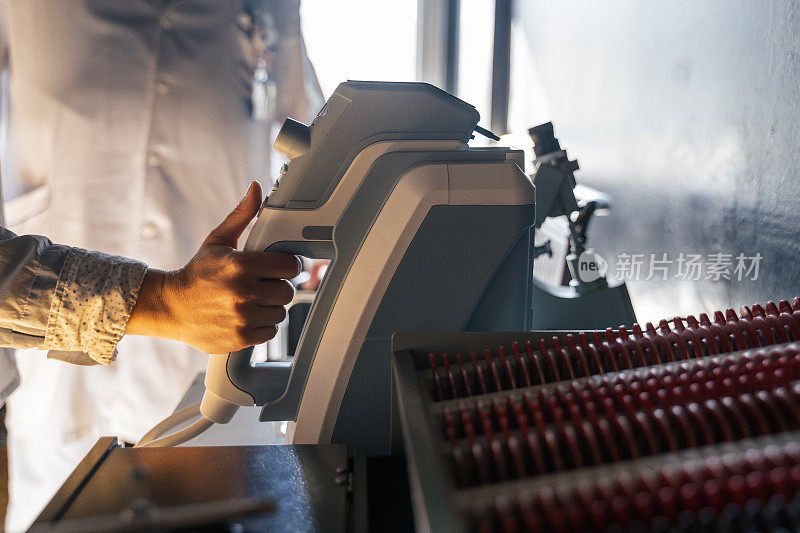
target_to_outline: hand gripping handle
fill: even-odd
[[[293,362],[270,362],[251,364],[253,347],[222,355],[211,355],[205,381],[206,391],[201,407],[204,416],[221,423],[229,422],[237,406],[261,405],[273,401],[281,414],[293,415],[298,406],[287,400],[285,392],[292,389]],[[282,209],[272,209],[265,207],[261,211],[243,249],[293,253],[313,258],[334,258],[333,240],[316,240],[302,234],[313,215]],[[299,363],[296,356],[293,364]]]
[[[206,391],[201,409],[205,417],[220,423],[228,422],[238,406],[246,406],[270,404],[269,412],[278,419],[293,419],[298,407],[293,395],[284,393],[304,385],[299,378],[304,372],[293,373],[293,366],[293,362],[273,361],[253,364],[251,360],[253,351],[253,346],[224,355],[211,355],[205,381]],[[303,303],[314,303],[316,293],[299,291],[287,308]],[[305,369],[308,365],[301,353],[296,353],[294,363],[298,368]]]

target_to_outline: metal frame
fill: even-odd
[[[392,363],[394,378],[396,400],[400,416],[416,530],[420,533],[437,532],[459,532],[467,530],[467,524],[463,516],[459,514],[454,504],[452,496],[456,488],[454,478],[444,467],[438,447],[438,440],[434,436],[423,400],[423,391],[417,377],[412,353],[408,350],[395,351]]]
[[[508,133],[508,118],[510,91],[510,81],[511,69],[510,62],[511,44],[512,0],[495,0],[495,11],[492,72],[491,95],[491,116],[490,127],[493,132],[499,135]]]
[[[452,94],[456,94],[458,87],[458,58],[460,31],[459,27],[460,9],[460,0],[418,0],[417,53],[417,76],[419,80],[428,82],[441,88]]]
[[[101,437],[81,461],[34,521],[34,525],[51,523],[60,519],[90,480],[92,476],[100,467],[114,449],[120,447],[116,437]]]
[[[480,502],[491,501],[501,495],[533,494],[557,486],[573,488],[579,484],[615,478],[643,470],[657,470],[668,465],[678,465],[712,456],[746,453],[748,449],[796,442],[800,435],[799,430],[686,449],[566,471],[469,487],[458,487],[443,447],[443,441],[436,429],[442,421],[443,409],[462,402],[469,404],[500,396],[517,395],[521,389],[498,392],[463,399],[434,402],[431,396],[428,353],[463,353],[489,346],[508,346],[513,341],[538,343],[539,339],[544,339],[548,347],[552,347],[552,337],[564,338],[569,331],[520,332],[396,333],[392,340],[392,358],[393,377],[407,463],[415,521],[418,531],[468,531],[467,519],[469,511]],[[799,344],[790,343],[703,357],[691,361],[698,361],[773,349],[779,346],[798,348]],[[685,365],[686,360],[627,370],[623,372],[647,373],[654,368]],[[575,382],[594,381],[619,372],[613,372],[569,380]],[[524,390],[549,390],[568,382],[535,385]]]
[[[460,33],[460,0],[418,0],[417,55],[417,76],[419,80],[429,82],[453,94],[457,94]],[[508,132],[508,116],[510,96],[511,58],[511,30],[513,14],[513,0],[495,0],[495,9],[491,82],[491,99],[490,126],[492,131],[501,135]]]

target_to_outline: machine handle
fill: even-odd
[[[229,386],[235,388],[237,394],[246,400],[248,405],[269,405],[269,412],[274,412],[281,420],[293,419],[297,406],[292,393],[302,389],[305,384],[302,377],[310,363],[309,357],[296,353],[291,361],[270,361],[255,364],[251,363],[253,347],[229,353],[225,359],[224,375]],[[286,307],[290,308],[297,303],[313,303],[316,296],[315,292],[301,291],[295,294],[293,301]],[[296,374],[293,369],[301,369]]]
[[[296,404],[293,412],[291,406],[281,401],[285,395],[285,391],[290,390],[293,362],[274,361],[252,365],[251,361],[253,346],[226,354],[210,356],[205,381],[206,390],[200,407],[201,415],[217,423],[226,423],[230,421],[239,406],[261,405],[276,399],[288,415],[281,419],[291,418],[296,410]]]
[[[296,355],[293,362],[271,362],[251,364],[252,347],[224,355],[212,356],[209,362],[206,378],[205,410],[201,407],[203,414],[218,422],[227,422],[234,411],[225,406],[263,405],[269,403],[277,408],[281,420],[293,419],[298,408],[297,391],[303,391],[305,379],[313,354],[306,361]],[[264,206],[244,246],[245,250],[286,252],[311,258],[335,259],[335,252],[332,237],[332,227],[324,220],[315,220],[312,215]]]
[[[256,405],[270,404],[269,410],[282,420],[294,419],[298,406],[297,391],[302,391],[305,385],[306,371],[313,359],[313,354],[304,357],[298,352],[291,361],[271,361],[255,364],[250,363],[253,347],[238,351],[230,353],[227,358],[226,372],[229,382],[240,391],[252,397]],[[271,221],[279,222],[279,218],[271,218],[266,211],[262,213],[265,222],[253,228],[244,249],[250,249],[291,253],[311,258],[335,260],[335,250],[331,235],[326,235],[332,240],[275,240],[272,236],[280,233],[269,226]]]
[[[270,361],[254,364],[250,363],[254,347],[249,347],[238,351],[232,352],[228,355],[226,369],[230,381],[239,389],[253,397],[254,403],[259,405],[269,400],[279,398],[288,387],[293,363],[289,361]]]

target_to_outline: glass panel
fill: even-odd
[[[308,54],[316,70],[323,92],[327,98],[339,83],[348,80],[412,81],[416,79],[416,52],[417,0],[395,0],[391,2],[377,2],[373,0],[303,0],[301,5],[302,25]]]
[[[494,16],[494,0],[467,0],[460,3],[460,28],[458,78],[458,97],[475,106],[481,115],[481,125],[488,128],[490,119],[492,60]]]

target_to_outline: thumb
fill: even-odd
[[[253,180],[248,188],[245,196],[233,210],[222,222],[218,227],[211,231],[203,243],[205,245],[226,245],[236,249],[238,239],[249,223],[258,212],[261,204],[262,190],[258,181]]]

